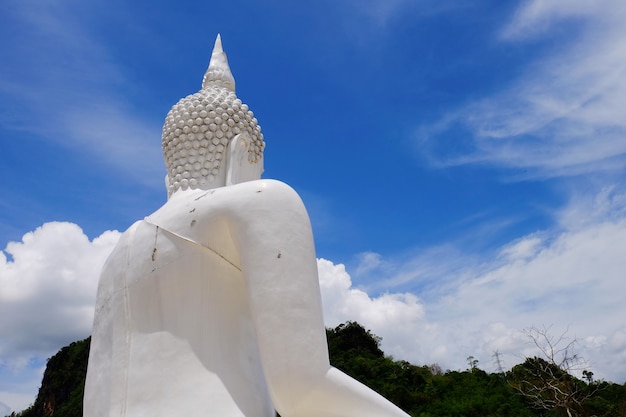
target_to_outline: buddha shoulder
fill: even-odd
[[[269,179],[261,179],[208,190],[182,190],[173,194],[166,204],[149,217],[155,221],[159,221],[167,219],[195,218],[204,217],[227,218],[232,216],[239,217],[272,210],[280,211],[291,210],[304,210],[304,206],[299,196],[293,188],[283,182]]]
[[[266,179],[261,179],[237,184],[197,193],[198,195],[191,200],[195,203],[199,203],[197,207],[205,211],[216,210],[224,214],[229,213],[238,213],[253,212],[263,209],[265,210],[273,208],[277,209],[303,205],[302,201],[294,189],[287,184],[278,180]]]

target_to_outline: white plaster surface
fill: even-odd
[[[199,143],[197,155],[222,155],[217,171],[205,172],[184,184],[171,178],[181,157],[172,155],[196,141],[195,135],[173,142],[165,122],[163,143],[168,169],[169,200],[159,210],[128,228],[103,268],[99,286],[84,400],[85,417],[124,416],[159,416],[272,417],[275,409],[284,417],[367,416],[408,416],[381,396],[329,365],[313,237],[306,209],[295,191],[280,181],[259,179],[263,167],[262,149],[258,141],[261,128],[235,133],[230,125],[224,132],[228,140],[223,149],[208,151],[211,141]],[[219,71],[210,66],[202,85],[205,96],[234,86],[219,39],[216,43]],[[175,148],[168,160],[168,145]]]

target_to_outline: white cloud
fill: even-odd
[[[91,331],[98,278],[102,265],[121,235],[116,231],[107,231],[90,241],[78,225],[62,222],[50,222],[24,235],[21,242],[10,242],[0,255],[0,370],[5,376],[0,379],[0,400],[10,406],[13,410],[20,411],[32,403],[43,373],[44,361],[62,347],[74,341],[87,337]]]
[[[576,18],[583,19],[591,17],[597,19],[611,16],[606,11],[612,11],[621,6],[620,0],[600,0],[592,2],[584,0],[526,0],[518,9],[511,20],[504,28],[502,32],[503,39],[522,39],[543,34],[551,29],[562,20],[569,19],[574,19]]]
[[[551,47],[549,55],[529,55],[529,63],[520,77],[500,93],[483,98],[445,116],[438,122],[421,130],[420,134],[426,154],[437,165],[454,165],[472,163],[487,163],[528,170],[526,176],[553,177],[602,172],[620,172],[626,165],[626,123],[621,109],[626,107],[626,27],[622,24],[626,12],[619,1],[584,2],[578,1],[535,0],[526,3],[505,27],[502,40],[510,48],[520,47],[515,41],[524,41],[532,34],[547,40],[555,28],[572,31],[570,38],[557,49]],[[452,155],[447,148],[436,143],[454,128],[468,130],[469,135],[456,135],[453,140],[460,141],[459,137],[466,137],[466,146],[455,145],[453,149],[464,149],[463,153]]]
[[[367,273],[377,269],[382,266],[382,257],[380,254],[373,252],[365,252],[358,255],[359,259],[359,263],[355,274],[359,275]]]
[[[541,237],[537,236],[525,236],[527,237],[511,243],[507,245],[501,250],[500,255],[506,258],[510,261],[525,259],[535,256],[543,241]]]
[[[1,402],[0,403],[0,415],[4,416],[9,414],[12,410],[10,407],[5,404]]]
[[[90,335],[98,277],[101,267],[118,239],[119,232],[109,231],[90,241],[77,225],[69,223],[50,222],[24,235],[22,242],[10,242],[0,256],[0,332],[3,336],[0,345],[0,365],[19,368],[33,358],[45,358],[65,344]]]
[[[424,307],[417,297],[413,294],[407,293],[386,293],[373,298],[364,291],[353,287],[351,278],[342,264],[335,265],[330,261],[323,259],[318,259],[318,267],[324,311],[325,323],[328,327],[334,327],[341,323],[348,321],[357,321],[377,335],[383,338],[383,349],[395,355],[406,357],[414,350],[419,351],[418,339],[430,331],[431,326],[426,322]]]
[[[559,211],[558,215],[558,219],[561,226],[565,229],[576,229],[600,222],[606,219],[614,220],[618,220],[626,215],[626,194],[620,188],[613,185],[605,185],[594,195],[589,196],[584,192],[574,190],[571,199],[571,203]]]

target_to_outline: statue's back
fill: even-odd
[[[96,311],[90,366],[86,388],[86,402],[92,409],[85,409],[85,416],[168,416],[179,414],[190,415],[249,416],[268,417],[274,414],[261,369],[255,333],[241,272],[237,266],[203,246],[162,226],[140,221],[133,225],[125,234],[107,262],[101,278]]]

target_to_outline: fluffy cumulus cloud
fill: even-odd
[[[24,235],[21,242],[10,242],[0,254],[0,401],[17,412],[32,403],[45,366],[45,360],[63,346],[90,335],[99,272],[106,258],[119,238],[119,232],[107,231],[91,241],[76,224],[61,222],[50,222]]]
[[[347,321],[356,321],[383,338],[385,349],[403,357],[417,356],[413,353],[420,351],[420,345],[419,340],[429,333],[433,325],[426,322],[424,307],[418,297],[410,293],[386,293],[373,297],[363,290],[354,287],[350,276],[342,264],[334,264],[330,261],[323,259],[318,259],[318,267],[326,326],[333,327]]]
[[[119,238],[119,232],[109,231],[90,241],[79,226],[71,223],[50,222],[24,235],[21,242],[10,242],[0,255],[0,342],[0,366],[16,369],[24,366],[33,358],[45,358],[65,344],[89,335],[92,321],[98,275],[104,261]]]
[[[621,171],[626,164],[626,122],[621,111],[626,105],[626,28],[622,23],[626,15],[626,10],[619,0],[606,0],[594,2],[553,0],[533,0],[524,3],[510,21],[502,29],[500,40],[503,47],[516,48],[532,47],[530,42],[549,42],[554,37],[567,35],[568,39],[559,49],[551,48],[528,64],[520,77],[496,94],[484,97],[448,114],[437,123],[421,130],[422,148],[434,164],[445,166],[472,163],[489,163],[526,170],[526,176],[543,177],[569,176],[583,173]],[[468,146],[440,146],[448,136],[457,142],[459,136],[466,138]],[[450,154],[451,149],[463,149],[464,153]],[[455,129],[462,129],[462,136]]]

